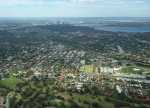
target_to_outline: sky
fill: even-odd
[[[150,17],[150,0],[0,0],[0,17]]]

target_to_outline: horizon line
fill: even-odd
[[[0,16],[0,18],[150,18],[150,16],[139,16],[141,17],[137,16],[26,16],[28,17],[22,16]]]

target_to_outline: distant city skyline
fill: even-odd
[[[0,17],[150,17],[150,0],[0,0]]]

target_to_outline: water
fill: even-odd
[[[107,31],[118,32],[150,32],[150,26],[148,27],[118,27],[106,26],[102,26],[104,27],[99,27],[98,29]]]
[[[114,18],[108,17],[104,18],[88,18],[88,19],[86,18],[80,19],[81,23],[82,22],[80,25],[88,26],[93,27],[97,29],[108,31],[117,32],[150,32],[150,18],[138,17],[116,17]],[[78,18],[76,21],[80,21],[79,20]]]

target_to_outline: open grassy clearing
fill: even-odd
[[[15,88],[17,84],[24,82],[23,81],[14,77],[9,77],[11,78],[5,78],[7,79],[0,80],[0,87],[5,87],[10,89],[14,89]]]
[[[121,70],[122,73],[129,74],[140,74],[140,75],[144,74],[144,73],[148,75],[149,73],[150,75],[150,68],[143,67],[135,66],[125,66],[127,67],[123,67]]]
[[[83,72],[91,73],[95,71],[96,71],[96,67],[93,65],[85,65],[81,67],[80,66],[80,71]]]

